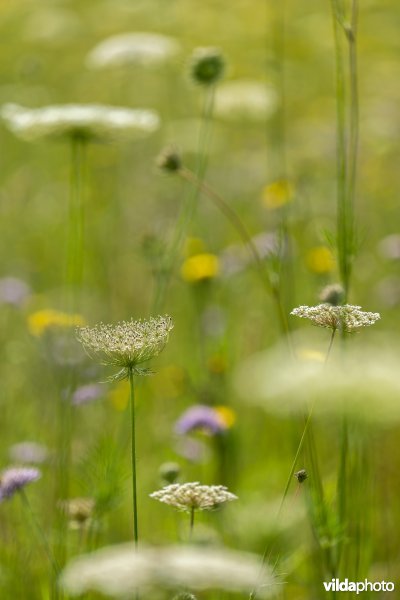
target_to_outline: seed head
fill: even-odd
[[[172,319],[168,316],[160,316],[146,320],[133,320],[120,322],[115,325],[101,323],[93,327],[82,327],[77,329],[77,338],[82,344],[88,355],[105,365],[119,367],[120,371],[112,378],[120,380],[127,378],[130,370],[139,375],[146,375],[149,371],[138,366],[156,356],[164,349],[169,337],[169,333],[173,327]]]
[[[311,320],[315,325],[334,330],[343,330],[347,332],[353,332],[362,327],[373,325],[380,317],[379,313],[366,312],[362,311],[360,306],[349,305],[337,306],[333,306],[329,304],[321,304],[313,307],[305,306],[301,306],[292,310],[290,314]]]
[[[165,487],[149,495],[151,497],[158,500],[163,503],[170,505],[180,510],[186,511],[197,510],[211,510],[217,508],[223,503],[236,500],[237,496],[229,492],[225,486],[212,486],[202,485],[197,482],[192,482],[181,484],[173,484]]]
[[[171,173],[178,172],[182,167],[182,159],[180,154],[176,148],[172,146],[169,146],[162,151],[159,155],[156,160],[156,165],[161,169]]]
[[[324,287],[321,291],[319,298],[322,303],[332,304],[330,305],[336,306],[340,305],[343,301],[344,297],[344,291],[343,287],[339,284],[332,284]]]
[[[294,475],[300,484],[304,482],[308,477],[308,474],[306,470],[304,469],[300,469],[302,470],[297,471]]]
[[[218,48],[208,47],[203,47],[201,48],[196,48],[191,56],[189,66],[190,75],[194,82],[200,85],[207,86],[212,85],[222,78],[225,70],[225,60],[221,52]]]
[[[167,483],[172,484],[176,482],[180,474],[181,470],[180,465],[174,462],[168,462],[162,464],[159,469],[159,473],[161,480]]]

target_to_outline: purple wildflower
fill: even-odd
[[[27,283],[20,279],[13,277],[7,277],[0,279],[0,304],[8,304],[16,306],[21,306],[30,293],[30,289]]]
[[[10,498],[18,491],[19,491],[28,484],[39,479],[41,477],[41,473],[37,468],[14,467],[10,467],[2,472],[0,479],[0,502],[5,498]]]
[[[18,463],[27,464],[40,464],[46,461],[48,457],[48,451],[46,447],[36,442],[26,441],[12,445],[9,449],[9,454],[12,461]]]
[[[195,430],[201,430],[210,435],[214,435],[223,432],[226,428],[226,427],[217,411],[211,407],[204,405],[194,405],[185,411],[176,423],[175,428],[176,433],[183,435]]]
[[[104,391],[103,387],[99,384],[91,383],[78,387],[75,391],[72,397],[72,404],[76,406],[88,403],[97,399],[102,396]]]

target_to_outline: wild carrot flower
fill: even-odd
[[[201,484],[197,482],[192,482],[181,484],[172,484],[150,494],[151,498],[158,500],[163,503],[170,505],[178,509],[186,511],[199,510],[212,510],[227,502],[236,500],[237,496],[229,492],[225,486],[217,485],[210,486]]]
[[[216,93],[215,106],[216,116],[228,120],[240,120],[247,119],[251,121],[262,121],[270,117],[276,109],[278,104],[278,97],[276,91],[271,87],[267,87],[265,82],[254,80],[244,80],[233,80],[222,83]]]
[[[77,338],[82,344],[88,355],[97,360],[102,364],[118,367],[121,369],[114,379],[126,379],[129,375],[129,371],[141,375],[148,373],[149,371],[138,366],[144,362],[158,355],[164,349],[169,337],[169,333],[173,327],[172,319],[168,316],[161,316],[147,320],[124,321],[114,325],[101,323],[93,327],[83,327],[77,329]]]
[[[138,65],[145,66],[157,66],[166,62],[177,54],[180,49],[180,45],[174,38],[157,33],[151,32],[129,32],[112,36],[102,41],[93,48],[87,56],[86,63],[88,67],[96,70],[100,69],[109,68]]]
[[[305,306],[301,306],[292,310],[290,314],[311,320],[313,324],[321,327],[328,328],[334,331],[339,329],[348,332],[353,332],[362,327],[373,325],[380,317],[379,313],[366,312],[362,311],[360,306],[349,305],[337,306],[333,306],[329,304],[321,304],[313,307]]]
[[[43,138],[62,138],[67,137],[95,141],[111,141],[115,139],[129,139],[140,132],[149,133],[157,129],[159,125],[159,117],[154,111],[145,109],[135,109],[98,105],[85,105],[77,104],[55,105],[32,109],[13,104],[7,104],[2,107],[0,115],[9,129],[16,135],[24,140],[31,141]]]
[[[28,484],[37,480],[41,477],[41,473],[37,468],[17,467],[10,467],[2,472],[0,476],[0,501],[6,498],[10,498],[17,492],[23,489]]]
[[[220,589],[235,593],[248,594],[257,580],[261,583],[257,593],[257,598],[270,598],[278,593],[278,581],[269,565],[260,568],[260,557],[256,555],[222,548],[186,546],[169,546],[161,548],[140,548],[137,552],[131,544],[122,545],[104,548],[88,555],[83,555],[75,558],[68,564],[61,577],[61,585],[69,595],[78,596],[90,591],[98,592],[112,598],[124,598],[133,597],[138,591],[145,597],[159,597],[160,590],[176,593],[177,589],[203,592]],[[189,594],[187,600],[194,598]]]

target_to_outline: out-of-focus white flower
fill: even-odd
[[[308,412],[311,406],[315,415],[339,416],[346,415],[355,420],[390,426],[400,421],[400,375],[398,365],[399,349],[380,340],[373,346],[351,340],[344,354],[334,349],[327,363],[317,354],[310,353],[304,354],[297,359],[290,360],[282,348],[254,355],[241,364],[235,376],[235,382],[238,392],[243,399],[264,407],[266,411],[284,416]]]
[[[114,598],[129,597],[137,592],[153,595],[162,590],[187,589],[194,592],[211,589],[221,589],[232,592],[249,594],[257,581],[261,583],[257,596],[261,598],[273,597],[278,591],[278,582],[267,565],[261,570],[261,560],[257,555],[225,549],[199,548],[192,546],[173,546],[155,549],[142,548],[137,552],[131,543],[118,546],[106,548],[89,555],[85,555],[73,560],[65,569],[61,578],[61,584],[70,595],[78,595],[93,590]]]
[[[119,139],[130,139],[140,134],[151,133],[159,127],[159,117],[156,112],[146,109],[133,109],[100,105],[83,105],[79,104],[51,105],[46,107],[33,109],[13,104],[6,104],[1,108],[0,115],[8,128],[17,136],[28,141],[34,141],[41,138],[61,138],[71,136],[81,137],[93,141],[111,141]]]
[[[12,461],[18,464],[40,464],[45,462],[49,455],[48,449],[41,444],[35,442],[25,441],[12,445],[9,449],[9,456]]]
[[[96,69],[134,65],[151,66],[157,66],[169,60],[179,53],[180,46],[177,40],[171,37],[152,32],[131,32],[112,36],[104,40],[94,47],[87,56],[86,63],[89,68]]]
[[[260,81],[243,79],[239,80],[228,81],[220,85],[216,93],[215,106],[215,113],[218,117],[235,120],[247,119],[256,121],[268,119],[274,112],[278,105],[278,96],[275,90],[268,84]]]

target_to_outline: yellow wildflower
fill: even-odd
[[[308,250],[306,257],[306,264],[310,271],[319,274],[323,274],[331,272],[335,267],[335,260],[333,255],[331,251],[328,247],[324,246],[317,246]]]
[[[43,335],[48,329],[56,327],[62,328],[66,328],[79,326],[83,326],[85,322],[84,318],[78,314],[70,314],[52,309],[44,309],[31,313],[28,317],[28,328],[32,335],[39,337]]]
[[[218,257],[212,254],[206,253],[202,253],[190,257],[185,260],[181,268],[181,275],[184,280],[190,283],[195,283],[215,278],[218,275],[220,267]]]
[[[121,412],[125,410],[128,404],[129,394],[129,384],[127,380],[122,380],[117,383],[110,391],[109,397],[113,406],[116,410]]]
[[[228,429],[234,425],[236,421],[236,414],[234,410],[227,406],[223,405],[219,405],[214,407],[214,409],[224,427]]]
[[[293,187],[291,183],[285,180],[278,180],[268,185],[263,189],[262,198],[263,204],[269,209],[275,209],[279,208],[283,206],[291,201],[293,197],[294,191]]]

